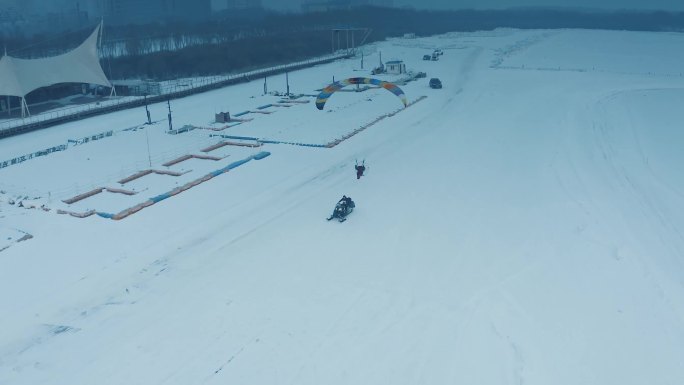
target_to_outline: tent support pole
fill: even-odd
[[[22,97],[22,118],[26,116],[31,116],[30,111],[26,102],[25,97]],[[25,108],[26,115],[24,115],[24,110]]]

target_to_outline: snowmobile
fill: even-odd
[[[342,222],[346,221],[346,217],[352,212],[355,207],[355,204],[351,198],[345,196],[337,203],[333,212],[331,216],[326,219],[329,221],[335,218]]]

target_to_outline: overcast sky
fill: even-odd
[[[646,9],[669,10],[684,11],[684,0],[394,0],[395,6],[412,6],[416,8],[474,8],[478,9],[491,8],[507,8],[523,6],[577,7],[611,9]],[[261,0],[264,5],[272,8],[283,9],[299,10],[301,2],[301,0]]]

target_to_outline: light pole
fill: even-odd
[[[170,103],[170,99],[167,99],[168,113],[168,119],[169,127],[169,131],[171,131],[173,130],[172,123],[172,119]]]

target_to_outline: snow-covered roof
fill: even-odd
[[[401,60],[394,60],[386,62],[386,64],[390,65],[391,64],[401,64],[404,62]]]
[[[0,95],[5,95],[23,97],[32,91],[40,88],[60,83],[85,83],[112,86],[106,77],[99,62],[97,51],[97,42],[101,26],[99,24],[90,36],[80,45],[72,51],[58,56],[36,59],[22,59],[5,55],[0,60]]]

